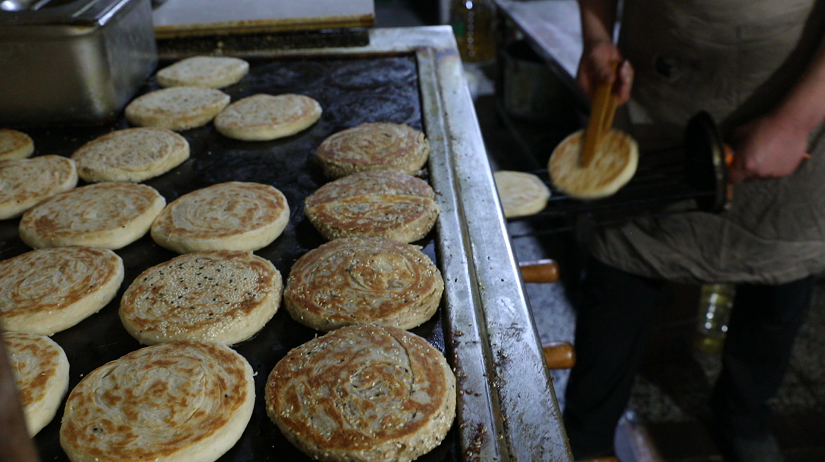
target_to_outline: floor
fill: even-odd
[[[671,290],[673,305],[661,312],[643,369],[635,384],[629,408],[617,432],[617,451],[623,461],[714,462],[722,460],[707,431],[700,422],[712,384],[721,367],[719,355],[701,351],[695,347],[699,292],[697,287],[673,286]],[[825,276],[818,279],[813,302],[808,318],[796,342],[790,369],[778,394],[770,403],[773,414],[771,425],[788,462],[804,461],[808,462],[825,461]],[[526,288],[537,327],[544,341],[572,340],[576,314],[572,302],[576,297],[578,270],[584,254],[577,240],[575,230],[551,231],[568,227],[570,223],[547,223],[528,220],[514,220],[508,225],[518,259],[525,261],[552,257],[562,264],[562,281],[554,284],[528,284]],[[557,113],[543,123],[519,121],[507,116],[493,90],[497,67],[495,63],[487,66],[467,66],[468,81],[475,96],[476,109],[493,169],[540,171],[546,161],[547,154],[568,130],[571,117]],[[437,2],[416,2],[412,0],[375,0],[377,27],[397,27],[435,24]],[[561,407],[567,380],[567,371],[553,371],[554,382]],[[521,156],[513,156],[513,146],[518,146]]]

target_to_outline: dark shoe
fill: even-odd
[[[768,433],[759,438],[751,439],[745,438],[731,434],[729,431],[717,430],[713,435],[716,440],[722,455],[725,462],[784,462],[784,458],[781,453],[778,443],[772,434]]]

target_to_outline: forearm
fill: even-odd
[[[606,42],[612,43],[613,39],[613,32],[616,19],[617,0],[579,0],[581,22],[582,26],[582,39],[585,47]]]
[[[791,90],[785,97],[774,111],[776,115],[787,122],[795,125],[808,133],[825,120],[825,37],[824,37],[806,70]]]

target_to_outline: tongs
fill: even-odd
[[[614,91],[614,85],[619,79],[615,78],[614,83],[604,83],[599,85],[596,90],[591,106],[591,111],[588,124],[583,135],[584,139],[583,148],[580,157],[580,163],[583,168],[588,167],[594,158],[599,145],[607,132],[611,129],[618,104],[618,96]],[[618,67],[618,61],[612,62],[612,71],[615,76]]]

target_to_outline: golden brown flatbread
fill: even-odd
[[[130,461],[185,462],[211,462],[217,460],[239,440],[252,415],[255,394],[252,368],[243,357],[225,345],[212,342],[171,341],[140,349],[99,367],[84,377],[70,393],[65,406],[60,432],[60,444],[71,461],[125,462]]]
[[[0,219],[16,218],[45,199],[55,194],[73,189],[77,185],[78,177],[75,162],[69,158],[53,155],[46,155],[28,159],[16,159],[0,161]]]
[[[407,243],[423,238],[433,228],[440,209],[435,200],[435,193],[427,183],[420,179],[403,173],[390,171],[368,171],[353,174],[324,185],[305,199],[305,214],[318,231],[327,239],[363,236],[383,237]]]
[[[120,257],[110,250],[88,247],[62,247],[38,249],[0,262],[0,324],[5,330],[50,335],[73,326],[106,306],[115,296],[124,278],[124,266]]]
[[[78,175],[86,182],[101,182],[105,181],[122,182],[140,182],[160,175],[179,165],[189,158],[190,151],[188,141],[180,135],[167,129],[151,127],[141,127],[114,131],[90,141],[74,152],[71,157],[77,164]]]
[[[21,159],[29,157],[34,153],[34,141],[25,133],[11,129],[4,129],[0,128],[0,160],[15,159]]]
[[[159,245],[179,253],[185,253],[206,250],[257,250],[270,244],[284,231],[289,219],[289,208],[285,197],[278,189],[264,184],[241,182],[226,182],[197,190],[180,197],[166,207],[151,226],[151,236]]]
[[[387,123],[365,123],[334,134],[325,139],[316,151],[316,159],[322,167],[326,176],[333,179],[339,178],[356,172],[370,170],[392,170],[414,175],[420,171],[429,158],[429,145],[424,133],[403,124]]]
[[[510,218],[533,215],[543,210],[546,206],[551,194],[549,188],[535,175],[530,173],[517,171],[496,171],[494,175],[497,189],[501,202],[505,217]]]
[[[230,96],[220,90],[214,89],[194,87],[172,87],[149,92],[135,99],[125,107],[125,116],[130,123],[137,126],[166,128],[170,130],[179,131],[202,126],[213,120],[217,114],[229,104]]]
[[[432,450],[442,441],[454,421],[456,402],[456,380],[444,356],[423,338],[396,328],[362,324],[340,328],[291,350],[273,369],[268,378],[265,389],[267,413],[288,440],[305,453],[318,460],[342,462],[376,462],[383,461],[408,462]]]
[[[294,320],[318,330],[328,331],[351,324],[367,322],[407,329],[415,327],[430,319],[438,308],[444,285],[440,271],[419,247],[383,238],[338,238],[306,253],[296,261],[290,272],[284,295],[285,306]]]
[[[591,163],[586,167],[582,166],[579,159],[583,144],[583,130],[573,133],[560,143],[552,153],[548,165],[550,178],[556,187],[571,197],[583,199],[593,199],[606,197],[615,193],[629,181],[635,173],[638,162],[638,144],[624,132],[614,129],[607,132],[598,147]]]
[[[320,118],[322,111],[320,104],[315,100],[304,95],[286,94],[276,96],[265,94],[257,94],[234,102],[228,106],[217,115],[214,123],[217,130],[222,134],[230,138],[247,141],[266,141],[293,135],[311,126]]]
[[[5,332],[3,337],[23,410],[28,433],[32,437],[53,420],[68,389],[69,381],[69,363],[64,351],[57,343],[43,335],[14,332]]]
[[[85,186],[50,197],[25,213],[19,224],[19,234],[24,243],[34,248],[67,246],[74,245],[98,247],[115,250],[123,247],[135,241],[144,235],[165,205],[165,199],[154,189],[148,186],[139,184],[104,182]]]
[[[279,307],[283,288],[281,275],[272,263],[247,251],[216,250],[186,254],[146,270],[133,281],[122,297],[119,314],[126,330],[143,344],[152,344],[173,340],[209,340],[231,345],[249,339],[271,319]]]
[[[236,83],[246,76],[249,70],[249,62],[233,57],[195,56],[181,60],[158,71],[156,77],[159,85],[163,87],[186,86],[220,89]]]

